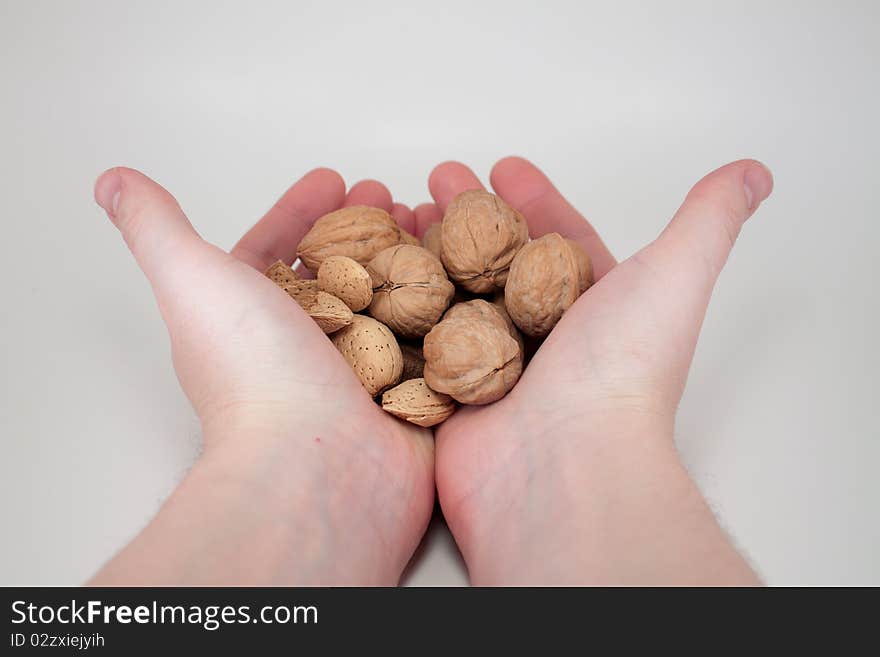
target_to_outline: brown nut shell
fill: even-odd
[[[290,282],[281,286],[283,290],[305,309],[314,303],[320,290],[316,280],[312,279],[303,279]]]
[[[297,254],[305,266],[316,273],[324,260],[333,255],[341,255],[349,257],[364,266],[382,250],[400,242],[400,229],[391,215],[379,208],[364,206],[352,206],[337,210],[319,218],[300,242]]]
[[[385,392],[382,397],[382,406],[383,410],[407,421],[422,427],[429,427],[438,424],[451,416],[455,409],[455,404],[452,398],[448,395],[436,392],[429,387],[423,378],[415,378],[406,381]]]
[[[370,275],[362,265],[347,256],[330,256],[321,263],[317,273],[317,281],[320,289],[339,298],[354,312],[362,310],[368,306],[372,299],[372,280]]]
[[[519,346],[504,327],[495,322],[453,318],[443,320],[432,329],[425,338],[423,351],[425,358],[424,379],[433,390],[447,394],[463,404],[487,404],[500,399],[514,386],[522,371],[522,354]]]
[[[316,280],[298,280],[283,286],[284,291],[288,293],[316,322],[325,333],[332,333],[351,323],[353,314],[346,304],[336,297],[320,290]]]
[[[594,279],[593,269],[591,259],[582,246],[578,242],[565,237],[565,241],[571,249],[578,266],[579,282],[579,289],[581,294],[593,285]]]
[[[578,262],[572,249],[558,233],[548,233],[523,247],[512,262],[505,291],[505,306],[512,320],[523,333],[535,337],[542,337],[548,335],[563,314],[575,301],[580,293],[580,277]]]
[[[407,244],[417,246],[421,246],[421,242],[416,236],[402,228],[400,228],[400,244]]]
[[[422,246],[435,255],[438,259],[441,258],[441,223],[436,223],[429,226],[425,232],[422,239]]]
[[[471,321],[488,321],[497,325],[507,331],[519,344],[522,354],[523,344],[522,337],[503,306],[480,299],[475,299],[469,301],[456,303],[448,309],[442,319],[463,319]]]
[[[372,398],[382,391],[395,385],[401,377],[403,365],[403,358],[395,337],[388,327],[373,318],[354,314],[351,324],[334,333],[331,337],[332,342],[352,368],[366,390]]]
[[[528,227],[522,215],[500,198],[484,190],[468,190],[455,197],[446,209],[441,227],[441,256],[450,278],[466,290],[477,293],[488,293],[505,286],[509,267],[515,255],[528,240]]]
[[[326,334],[332,333],[350,324],[353,318],[353,314],[350,308],[340,299],[323,291],[319,291],[315,303],[306,311]]]
[[[278,260],[267,268],[264,274],[274,282],[281,287],[294,282],[300,280],[300,276],[289,266],[282,261]]]
[[[399,336],[411,338],[424,336],[439,320],[454,294],[454,287],[447,277],[441,262],[424,248],[410,245],[398,245],[381,251],[368,265],[367,270],[372,278],[373,298],[369,308],[370,314],[387,325]]]

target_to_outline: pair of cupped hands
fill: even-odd
[[[463,407],[434,431],[411,426],[381,411],[316,324],[261,272],[275,260],[293,261],[299,241],[318,217],[347,205],[367,205],[387,209],[403,228],[420,237],[459,192],[484,186],[466,165],[448,161],[432,170],[427,184],[434,201],[411,208],[396,202],[383,183],[363,180],[348,189],[339,173],[325,168],[312,170],[291,187],[229,253],[203,240],[172,196],[154,181],[132,169],[113,168],[97,179],[94,197],[118,228],[151,285],[168,330],[176,373],[203,426],[203,454],[151,523],[94,577],[96,583],[396,584],[428,525],[436,494],[474,583],[753,583],[756,577],[726,538],[679,461],[673,442],[674,419],[713,285],[744,222],[772,190],[772,176],[754,160],[734,161],[702,178],[658,238],[619,264],[590,224],[533,163],[513,156],[496,163],[489,177],[492,189],[525,216],[532,238],[554,231],[580,242],[592,258],[597,282],[570,308],[534,356],[514,390],[494,405]]]

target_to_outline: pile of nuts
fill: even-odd
[[[422,427],[434,426],[452,415],[456,404],[489,404],[509,393],[522,373],[526,354],[523,334],[533,342],[546,336],[573,302],[594,282],[590,259],[580,245],[553,232],[530,241],[525,218],[501,198],[479,189],[460,193],[449,205],[441,223],[430,226],[421,242],[403,229],[382,209],[363,206],[346,207],[319,218],[299,245],[297,257],[317,278],[303,280],[292,268],[279,260],[265,274],[285,291],[317,322],[352,368],[372,398],[380,395],[383,410]]]

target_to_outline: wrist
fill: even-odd
[[[281,414],[238,415],[234,421],[218,422],[204,428],[206,449],[193,473],[211,493],[229,503],[239,517],[238,523],[254,525],[254,534],[268,537],[256,550],[271,555],[264,560],[271,571],[270,582],[296,584],[395,585],[416,544],[397,539],[403,527],[412,523],[408,515],[422,516],[419,500],[433,497],[432,458],[425,461],[425,478],[413,481],[399,479],[413,450],[421,451],[423,439],[398,433],[394,422],[390,435],[365,432],[365,423],[352,419],[333,427],[310,418],[293,420]],[[407,514],[401,518],[395,510],[403,505]],[[273,561],[288,564],[287,568],[272,567]],[[387,449],[394,442],[398,449]]]
[[[427,522],[433,490],[431,458],[420,459],[418,472],[402,467],[400,458],[382,453],[383,441],[399,440],[402,447],[421,443],[415,436],[365,434],[363,424],[353,420],[337,431],[306,426],[294,430],[287,422],[270,422],[265,415],[256,421],[217,423],[205,428],[207,449],[149,525],[95,576],[93,584],[191,585],[210,584],[291,585],[395,585]]]
[[[548,413],[516,414],[516,423],[503,420],[505,414],[500,411],[491,431],[505,437],[496,446],[491,468],[484,471],[478,487],[465,488],[455,485],[457,474],[446,465],[441,449],[438,465],[438,484],[444,512],[465,558],[475,584],[521,583],[553,583],[562,571],[587,583],[590,575],[580,573],[582,557],[589,549],[604,550],[607,546],[600,545],[616,526],[614,515],[626,515],[646,498],[670,485],[677,486],[683,474],[667,422],[641,413],[624,416],[617,412],[586,413],[548,421]]]
[[[728,583],[751,584],[757,581],[745,562],[730,545],[678,457],[669,422],[643,415],[584,414],[578,421],[561,422],[529,435],[531,422],[521,416],[517,429],[509,426],[505,445],[490,475],[466,495],[449,498],[440,479],[441,503],[476,584],[523,584]]]

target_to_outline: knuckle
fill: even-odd
[[[715,212],[737,224],[742,223],[748,215],[748,208],[744,189],[741,183],[726,179],[719,181],[706,181],[697,185],[688,195],[711,211],[713,208]]]
[[[161,236],[163,232],[162,226],[168,224],[162,219],[182,213],[178,204],[169,194],[168,197],[160,200],[152,198],[130,198],[126,200],[124,211],[118,216],[117,225],[126,243],[133,252],[142,248],[146,240]],[[152,234],[152,238],[148,237]]]
[[[688,196],[688,204],[697,211],[696,213],[702,220],[711,222],[716,227],[728,251],[734,245],[746,216],[743,200],[734,196],[698,186]]]
[[[144,232],[149,222],[148,215],[148,211],[144,204],[136,204],[126,209],[124,214],[119,217],[118,224],[120,230],[127,245],[133,252],[137,250],[142,242]]]
[[[744,213],[739,203],[728,198],[720,201],[716,208],[716,220],[719,226],[727,240],[726,246],[732,248],[739,234],[744,218]]]

